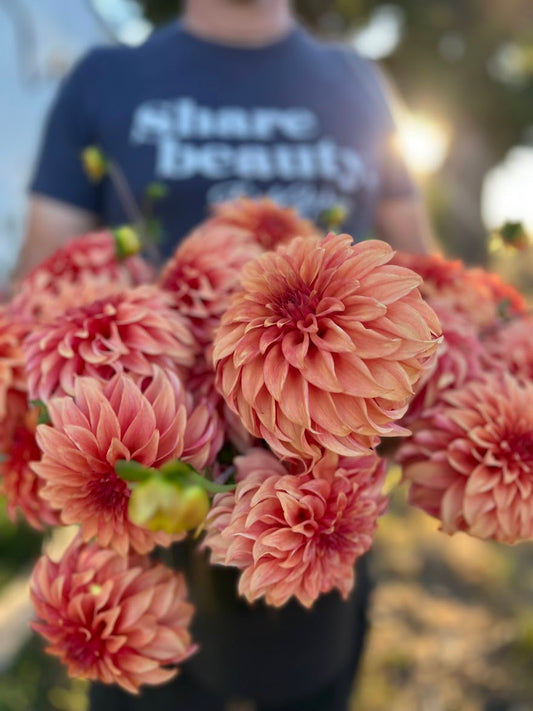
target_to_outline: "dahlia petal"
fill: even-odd
[[[287,390],[290,395],[282,399],[279,406],[284,415],[290,420],[300,426],[309,428],[311,425],[309,410],[309,389],[306,381],[298,377],[298,376],[293,368],[289,368],[286,379],[286,384]]]
[[[263,376],[266,388],[276,401],[281,401],[285,388],[286,381],[289,369],[289,365],[288,361],[281,357],[281,345],[275,344],[265,355]]]
[[[388,265],[379,272],[375,271],[365,276],[362,282],[375,299],[380,302],[386,304],[392,303],[409,294],[422,283],[421,277],[410,270],[399,267]]]
[[[318,388],[330,393],[343,392],[343,387],[338,376],[338,361],[327,351],[321,351],[316,348],[311,348],[303,365],[300,369],[302,377],[310,383]]]
[[[284,336],[281,342],[281,347],[283,355],[289,365],[301,371],[305,366],[306,358],[308,354],[309,346],[309,334],[299,331],[289,333]]]

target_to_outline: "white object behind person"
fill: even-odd
[[[59,82],[85,50],[96,43],[101,44],[110,41],[110,35],[99,21],[86,0],[41,0],[37,3],[30,0],[0,0],[0,92],[6,103],[6,110],[0,112],[0,143],[2,158],[0,165],[0,292],[6,288],[9,273],[15,264],[24,229],[24,213],[27,200],[27,187],[36,153],[44,116],[56,92]]]

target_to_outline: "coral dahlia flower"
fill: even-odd
[[[354,585],[354,561],[370,548],[378,516],[384,513],[386,501],[381,494],[385,470],[383,462],[373,453],[365,457],[349,458],[328,457],[318,464],[318,470],[310,474],[291,474],[269,453],[263,450],[253,450],[248,454],[235,459],[239,482],[234,492],[216,496],[206,524],[207,534],[204,545],[212,550],[211,562],[237,567],[243,571],[239,583],[239,592],[251,602],[263,596],[268,604],[279,607],[294,596],[307,608],[322,594],[337,588],[346,599]]]
[[[413,437],[402,445],[398,457],[403,469],[404,478],[410,483],[409,498],[411,503],[441,520],[443,531],[450,534],[461,530],[480,538],[509,543],[533,538],[533,388],[533,384],[522,385],[512,377],[495,374],[485,380],[445,394],[442,403],[430,411]]]
[[[403,416],[421,374],[433,364],[441,329],[435,313],[422,299],[419,292],[420,277],[409,270],[389,264],[393,251],[382,241],[367,241],[353,246],[351,236],[330,234],[326,239],[298,238],[244,267],[241,280],[242,287],[233,298],[213,341],[218,387],[231,409],[238,413],[249,432],[266,440],[277,456],[317,462],[325,449],[347,457],[364,453],[375,444],[377,435],[388,436],[406,433],[394,421]]]
[[[10,318],[6,311],[5,307],[0,307],[0,421],[7,415],[7,395],[10,390],[16,390],[20,392],[25,392],[27,387],[26,382],[26,375],[24,367],[24,356],[21,345],[23,340],[27,333],[27,329],[21,324]]]
[[[37,408],[28,408],[26,394],[12,389],[7,394],[6,400],[7,414],[0,422],[0,451],[2,455],[0,462],[0,493],[6,497],[7,511],[11,519],[15,522],[17,517],[17,510],[21,512],[26,520],[33,528],[40,530],[45,526],[54,526],[60,523],[58,512],[53,510],[48,502],[41,497],[41,491],[44,483],[31,469],[30,463],[40,459],[41,453],[35,439],[38,415]]]
[[[85,303],[80,300],[84,294],[92,301],[98,294],[103,295],[140,284],[152,280],[152,270],[140,256],[128,257],[122,261],[118,259],[115,239],[112,233],[106,230],[86,234],[71,240],[32,270],[18,285],[17,294],[9,306],[10,313],[31,321],[45,320],[60,313],[60,308],[68,305],[67,294],[77,297],[70,303]],[[79,290],[73,291],[74,285]]]
[[[501,327],[491,331],[484,340],[486,368],[510,373],[517,378],[525,382],[533,382],[533,321],[531,317],[514,319]]]
[[[247,231],[231,226],[220,224],[210,219],[196,229],[180,244],[162,272],[159,282],[161,288],[172,293],[175,308],[190,319],[194,334],[203,347],[211,342],[214,329],[218,327],[222,315],[227,307],[230,295],[237,289],[241,270],[245,263],[258,256],[262,251]]]
[[[60,509],[63,524],[80,524],[85,541],[95,537],[100,545],[110,547],[125,556],[131,548],[140,553],[147,553],[156,545],[169,545],[173,538],[162,532],[153,532],[132,524],[127,512],[131,489],[115,472],[116,460],[134,460],[147,467],[157,468],[170,459],[179,458],[183,452],[187,422],[187,410],[179,389],[163,371],[156,370],[153,380],[144,390],[128,377],[118,374],[107,383],[85,377],[76,379],[73,397],[53,397],[48,404],[48,410],[53,426],[40,425],[37,430],[37,441],[43,453],[42,460],[33,464],[34,471],[46,481],[42,494],[54,508]]]
[[[295,209],[280,206],[268,198],[253,199],[245,197],[236,200],[222,203],[214,206],[213,211],[217,221],[249,231],[265,251],[273,250],[279,245],[289,242],[293,237],[317,236],[317,229],[311,222],[300,217]]]
[[[484,365],[486,359],[484,346],[479,337],[472,328],[471,321],[462,313],[450,307],[449,302],[431,299],[429,303],[438,316],[443,332],[443,339],[439,346],[436,363],[431,373],[425,376],[401,423],[408,426],[424,415],[425,411],[432,407],[446,391],[456,389],[468,383],[482,378]]]
[[[154,286],[140,286],[79,307],[74,307],[52,321],[35,328],[24,344],[28,377],[28,388],[31,399],[39,399],[45,402],[53,395],[64,394],[73,395],[76,376],[87,375],[107,381],[114,373],[123,372],[142,376],[152,374],[153,364],[171,370],[182,370],[194,362],[194,341],[187,322],[171,308],[169,296]]]
[[[161,684],[173,678],[179,671],[174,666],[183,662],[196,651],[188,630],[194,609],[186,600],[186,586],[183,575],[141,556],[122,557],[110,550],[101,549],[95,543],[84,544],[78,536],[57,563],[45,555],[36,563],[31,582],[31,597],[38,619],[32,626],[50,643],[46,650],[66,665],[71,676],[109,684],[116,683],[129,692],[137,694],[140,686]]]
[[[474,329],[480,331],[499,323],[505,318],[525,313],[528,307],[522,295],[496,275],[479,268],[468,270],[460,260],[448,260],[440,255],[416,255],[397,253],[393,261],[418,273],[424,280],[420,288],[422,295],[429,300],[447,301],[453,309],[462,313],[469,318]]]

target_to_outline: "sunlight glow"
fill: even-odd
[[[429,175],[437,171],[444,162],[449,148],[450,136],[446,127],[427,116],[408,113],[402,113],[398,119],[398,139],[399,147],[409,167],[416,173],[420,175]]]

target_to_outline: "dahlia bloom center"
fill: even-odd
[[[105,339],[111,336],[111,326],[115,321],[115,317],[117,313],[116,305],[112,303],[112,297],[105,300],[98,300],[88,305],[84,306],[80,315],[79,307],[75,307],[77,313],[72,318],[72,322],[79,324],[80,330],[74,334],[72,341],[74,345],[78,345],[84,340],[88,339],[93,340],[96,336]]]
[[[105,510],[113,512],[115,517],[120,516],[126,519],[129,498],[132,493],[126,482],[119,477],[114,471],[110,471],[98,478],[87,483],[87,489],[96,510]]]
[[[303,284],[298,287],[290,289],[274,298],[269,306],[272,316],[265,321],[265,326],[275,325],[287,333],[294,330],[311,335],[322,336],[327,330],[326,317],[330,317],[334,314],[343,312],[345,308],[342,302],[335,298],[321,296],[315,289]]]
[[[261,214],[260,214],[257,221],[257,231],[261,233],[264,232],[270,235],[274,243],[275,244],[283,239],[286,234],[290,224],[287,219],[280,215],[270,212]]]
[[[81,627],[72,626],[72,628],[66,635],[62,641],[61,646],[66,656],[77,664],[80,668],[88,670],[92,668],[99,660],[103,655],[103,641],[100,636],[93,631],[92,632],[85,628]]]
[[[533,433],[527,431],[525,432],[516,432],[510,433],[502,438],[494,453],[495,458],[504,465],[506,470],[512,478],[521,474],[531,474],[533,479]]]

